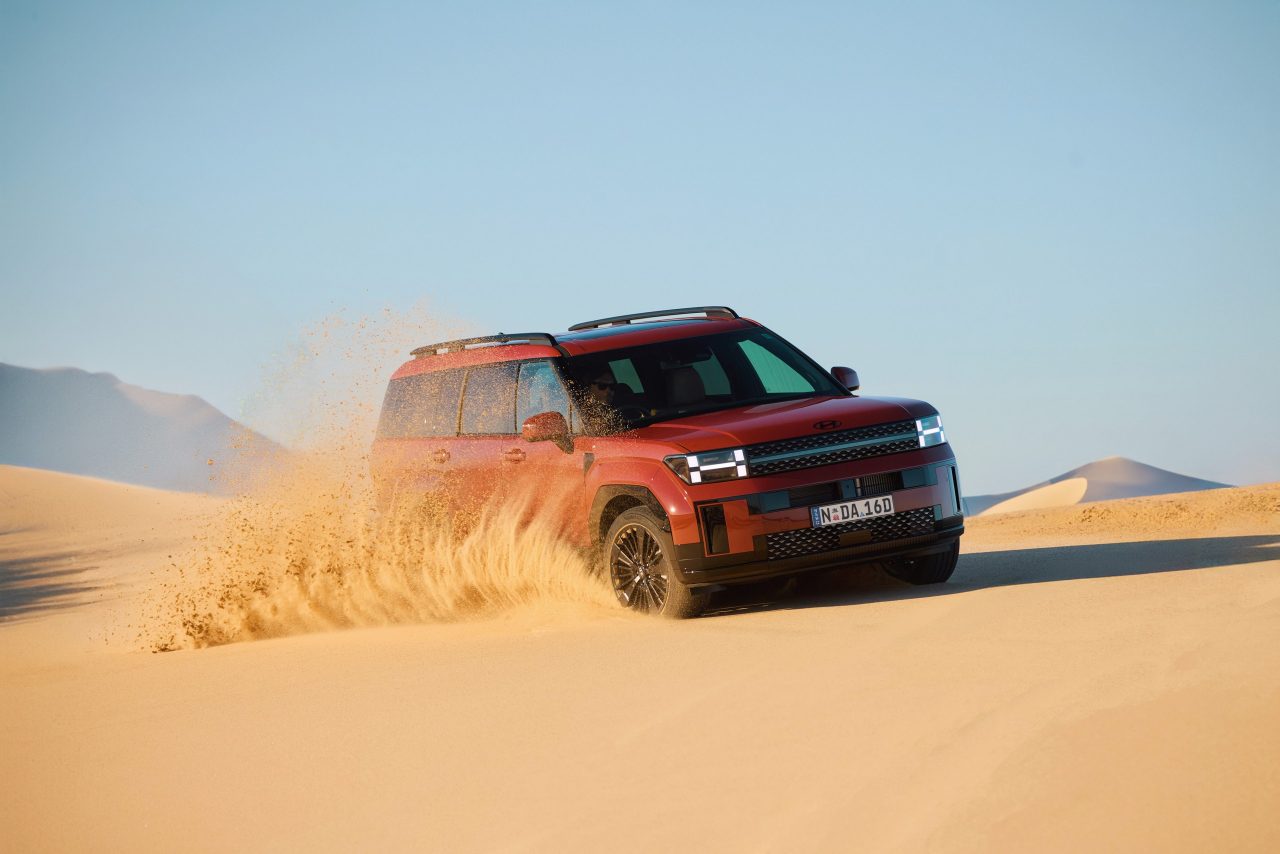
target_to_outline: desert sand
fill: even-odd
[[[630,616],[595,592],[513,596],[507,606],[473,614],[361,607],[365,627],[330,632],[314,620],[274,638],[152,653],[142,601],[165,593],[182,555],[227,508],[225,501],[11,467],[0,470],[0,850],[618,850],[1275,851],[1280,843],[1280,484],[1010,513],[970,520],[957,575],[941,588],[909,588],[870,573],[843,587],[761,603],[741,597],[702,619],[680,623]]]

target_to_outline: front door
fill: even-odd
[[[570,436],[564,444],[551,441],[529,442],[522,440],[508,450],[520,460],[510,466],[519,488],[532,490],[536,497],[536,509],[540,512],[550,514],[562,532],[575,540],[579,539],[577,530],[585,521],[581,491],[585,475],[583,446],[590,440],[583,437]],[[521,426],[528,417],[547,412],[559,412],[571,426],[575,423],[568,393],[554,364],[549,360],[522,362],[518,378],[516,423]]]

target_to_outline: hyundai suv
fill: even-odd
[[[625,607],[676,617],[694,616],[704,609],[712,593],[733,585],[870,562],[915,585],[945,582],[956,566],[964,520],[955,459],[934,406],[913,399],[861,396],[856,371],[838,367],[828,372],[774,332],[726,307],[710,306],[633,314],[576,324],[565,334],[517,333],[443,342],[416,349],[390,379],[372,452],[372,474],[382,502],[405,490],[445,498],[445,507],[473,506],[524,486],[558,486],[569,495],[560,524],[567,537],[588,551]]]

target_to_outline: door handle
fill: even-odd
[[[446,463],[450,458],[450,453],[444,449],[437,449],[431,452],[431,456],[432,460],[438,463]]]
[[[503,458],[508,461],[515,462],[519,462],[526,459],[526,453],[522,450],[518,448],[512,448],[503,453]]]

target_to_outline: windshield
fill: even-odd
[[[847,395],[847,391],[799,351],[767,330],[758,329],[658,343],[566,359],[567,373],[583,416],[596,432],[623,429],[697,413],[797,398]]]

